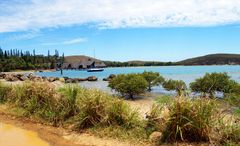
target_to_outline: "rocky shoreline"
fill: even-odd
[[[85,81],[93,82],[98,81],[98,78],[95,76],[90,76],[86,78],[74,78],[64,77],[58,78],[60,77],[54,77],[36,76],[32,73],[0,73],[0,79],[3,79],[9,82],[24,81],[46,81],[51,82],[60,81],[64,83],[77,83]],[[115,77],[117,75],[112,74],[108,77],[103,79],[103,81],[108,81]]]

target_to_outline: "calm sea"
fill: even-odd
[[[103,72],[92,72],[73,70],[65,70],[63,71],[63,75],[60,74],[60,71],[50,72],[41,72],[35,73],[40,76],[55,77],[63,77],[78,78],[82,78],[90,76],[95,76],[99,78],[99,80],[109,76],[111,74],[118,74],[137,73],[141,73],[144,71],[149,71],[158,72],[166,78],[173,79],[182,80],[186,82],[188,84],[193,81],[197,78],[202,76],[206,73],[219,72],[227,72],[232,78],[238,82],[240,82],[240,65],[224,65],[220,66],[167,66],[147,67],[130,67],[110,68],[105,68]]]

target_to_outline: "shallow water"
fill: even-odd
[[[27,130],[22,129],[9,124],[0,123],[0,146],[49,146],[49,144],[48,143],[44,141],[39,138],[36,132],[34,132]]]
[[[144,67],[129,67],[109,68],[105,68],[103,72],[91,72],[75,70],[64,70],[62,75],[61,76],[60,71],[50,72],[40,72],[35,74],[40,76],[55,77],[61,77],[80,78],[84,78],[90,76],[95,76],[99,78],[100,79],[96,82],[80,82],[79,84],[84,87],[89,88],[96,88],[105,91],[109,93],[113,93],[109,87],[108,86],[108,82],[102,81],[102,79],[107,77],[111,74],[118,74],[137,73],[141,73],[145,71],[149,71],[158,72],[163,76],[168,79],[182,80],[188,85],[192,82],[197,78],[204,76],[205,73],[220,72],[226,72],[231,78],[240,83],[240,65],[218,65],[213,66],[166,66]],[[156,87],[153,87],[152,93],[163,94],[171,94],[169,95],[176,94],[176,93],[172,91],[167,91],[161,87],[160,86]]]
[[[180,79],[184,81],[188,84],[193,81],[197,78],[202,76],[206,73],[219,72],[227,72],[232,78],[233,79],[239,82],[240,82],[240,65],[218,65],[213,66],[165,66],[145,67],[129,67],[109,68],[105,68],[103,72],[91,72],[75,70],[65,70],[63,71],[63,75],[60,74],[60,71],[52,72],[43,72],[35,73],[40,76],[55,77],[61,77],[80,78],[84,78],[90,76],[95,76],[101,79],[108,77],[111,74],[118,74],[137,73],[141,73],[144,71],[149,71],[158,72],[166,78],[176,79],[178,80]]]

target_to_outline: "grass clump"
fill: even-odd
[[[48,122],[54,122],[54,126],[58,120],[57,115],[59,111],[57,110],[58,104],[57,94],[54,87],[50,84],[43,82],[26,82],[20,85],[13,86],[7,98],[8,102],[13,103],[17,107],[24,109],[24,115],[27,116],[34,116]]]
[[[78,119],[77,126],[79,129],[83,129],[91,127],[96,126],[99,124],[103,123],[106,117],[106,107],[107,107],[109,102],[111,99],[109,95],[101,92],[97,90],[93,89],[88,90],[83,88],[82,87],[79,91],[79,93],[77,99],[77,106],[80,110],[79,114],[77,116],[77,121]]]
[[[0,83],[0,104],[5,102],[6,101],[7,95],[11,89],[10,87],[5,85],[1,82]]]
[[[210,140],[210,136],[212,129],[214,116],[216,108],[215,102],[210,100],[198,99],[192,100],[188,98],[184,97],[180,98],[178,98],[174,100],[173,104],[169,106],[169,116],[167,120],[166,121],[166,126],[163,131],[162,139],[160,139],[164,142],[175,142],[179,141],[190,142],[209,142]]]
[[[74,116],[78,114],[79,112],[79,108],[77,106],[76,101],[78,93],[80,89],[81,88],[77,85],[68,85],[63,87],[59,89],[58,90],[59,95],[60,93],[60,98],[58,102],[59,116],[60,118],[61,116],[62,121],[65,121]]]
[[[127,104],[122,100],[113,97],[108,94],[95,89],[88,89],[80,88],[78,93],[77,100],[77,106],[79,110],[79,112],[77,116],[76,115],[77,122],[77,126],[79,129],[83,129],[93,127],[98,127],[99,125],[104,126],[119,126],[124,128],[129,129],[139,126],[139,123],[141,123],[141,119],[138,112],[131,109],[128,104]]]
[[[218,139],[219,144],[224,145],[240,145],[240,118],[230,115],[225,115],[221,118],[219,119],[217,124],[216,129],[219,133],[218,132],[219,141]]]

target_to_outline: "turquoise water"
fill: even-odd
[[[73,70],[65,70],[63,71],[63,75],[60,74],[60,71],[50,72],[41,72],[35,73],[40,76],[55,77],[63,77],[78,78],[82,78],[90,76],[97,76],[100,80],[103,78],[107,77],[111,74],[118,74],[137,73],[141,73],[146,70],[147,71],[159,72],[162,75],[166,78],[176,79],[185,81],[187,84],[193,81],[197,78],[202,76],[206,73],[217,72],[227,72],[232,78],[238,82],[240,82],[240,65],[224,65],[220,66],[167,66],[147,67],[130,67],[110,68],[105,68],[103,72],[92,72]]]

